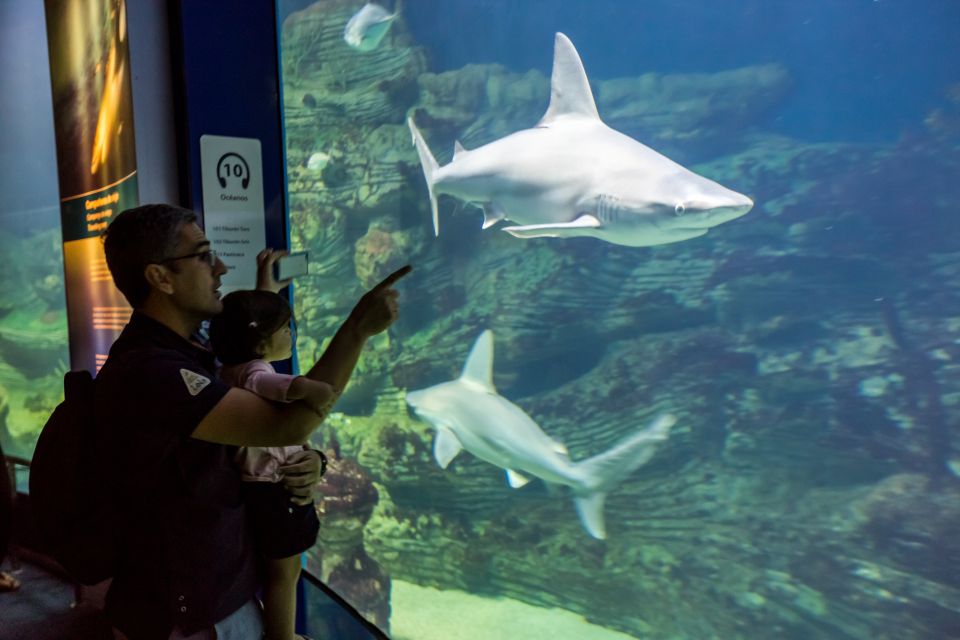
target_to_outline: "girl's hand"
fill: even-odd
[[[283,479],[284,486],[291,495],[291,502],[300,506],[308,505],[312,502],[314,489],[321,479],[325,468],[325,456],[319,451],[307,449],[291,454],[285,464],[279,467],[278,470]]]
[[[282,257],[290,253],[285,250],[277,250],[270,248],[265,248],[256,256],[257,264],[257,276],[256,289],[270,291],[277,293],[284,288],[289,285],[292,279],[287,279],[283,281],[277,281],[274,277],[274,264]]]
[[[325,418],[332,408],[342,391],[325,382],[318,381],[298,375],[291,383],[286,395],[288,400],[299,400],[305,403],[308,407],[322,418]]]

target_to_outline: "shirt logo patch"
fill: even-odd
[[[181,368],[180,373],[184,381],[191,396],[195,396],[207,386],[211,383],[210,379],[189,370]]]

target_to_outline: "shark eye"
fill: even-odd
[[[685,211],[685,207],[683,203],[677,203],[675,206],[675,215],[679,217],[680,216],[684,215]]]

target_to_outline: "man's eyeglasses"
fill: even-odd
[[[158,264],[164,264],[170,262],[192,258],[196,258],[212,267],[213,267],[217,264],[218,256],[214,250],[207,250],[179,256],[162,259]]]

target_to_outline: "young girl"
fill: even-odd
[[[300,554],[314,544],[320,523],[312,504],[299,507],[291,502],[277,469],[291,456],[304,449],[303,445],[282,447],[246,447],[239,450],[237,459],[245,482],[245,500],[257,549],[267,559],[264,595],[266,640],[290,640],[294,638],[296,585],[300,572]],[[223,366],[219,376],[233,386],[244,388],[266,398],[281,402],[303,401],[324,417],[338,394],[330,385],[299,376],[277,374],[269,362],[288,359],[292,352],[291,309],[283,297],[269,290],[234,291],[223,298],[223,310],[210,323],[210,343]]]

